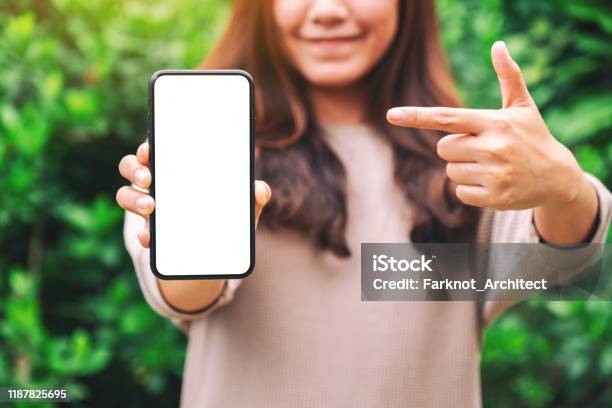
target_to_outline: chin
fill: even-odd
[[[311,84],[316,86],[336,88],[345,87],[353,84],[362,79],[366,71],[339,65],[329,66],[303,71],[303,74],[306,80]]]

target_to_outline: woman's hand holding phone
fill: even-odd
[[[390,123],[400,126],[439,130],[452,133],[440,139],[437,146],[438,155],[447,162],[447,175],[456,184],[456,196],[465,204],[502,210],[518,210],[535,208],[535,223],[540,233],[547,241],[557,243],[572,243],[581,241],[590,229],[597,211],[597,197],[594,189],[571,152],[552,136],[528,90],[518,65],[512,60],[504,43],[496,42],[492,48],[492,61],[499,80],[504,108],[497,110],[467,109],[438,107],[400,107],[389,110],[387,117]]]
[[[149,167],[149,145],[145,142],[138,147],[136,155],[125,155],[119,163],[119,173],[133,185],[123,186],[117,191],[116,199],[121,208],[141,216],[145,219],[145,227],[137,233],[139,241],[143,248],[148,248],[150,244],[149,217],[155,207],[154,199],[147,193],[151,183],[151,173]],[[188,312],[202,309],[214,301],[222,289],[225,281],[221,280],[191,280],[175,281],[157,279],[165,300],[177,309]],[[264,207],[269,201],[271,197],[271,190],[267,183],[257,180],[255,184],[255,223],[257,223]],[[197,203],[190,203],[188,193],[185,191],[185,210],[197,211]],[[214,195],[214,190],[209,194]],[[188,178],[192,175],[184,175]],[[222,199],[221,196],[214,199]]]
[[[116,198],[118,204],[124,209],[144,217],[146,221],[145,228],[138,233],[138,238],[141,244],[144,248],[148,248],[150,244],[149,221],[149,217],[155,207],[154,199],[148,193],[151,181],[151,175],[149,167],[149,146],[146,141],[138,147],[136,155],[127,155],[122,158],[119,164],[119,170],[121,175],[130,182],[134,186],[123,186],[117,191]],[[263,209],[271,197],[271,190],[266,182],[258,180],[255,183],[255,220],[256,226]],[[186,209],[196,203],[189,203],[187,196],[185,201]]]

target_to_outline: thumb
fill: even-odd
[[[514,106],[531,106],[533,102],[526,85],[518,64],[512,59],[504,42],[502,41],[496,41],[492,47],[491,53],[493,66],[496,72],[500,86],[503,104],[503,108]]]
[[[272,193],[270,188],[268,184],[261,180],[255,180],[255,221],[256,227],[264,207],[270,200]]]

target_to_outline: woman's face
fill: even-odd
[[[398,0],[274,0],[274,16],[280,37],[281,45],[286,56],[295,69],[299,72],[313,85],[328,87],[340,87],[350,85],[361,79],[379,60],[390,45],[396,33],[398,24]]]

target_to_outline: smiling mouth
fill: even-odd
[[[341,36],[319,37],[302,37],[302,40],[309,44],[327,46],[332,46],[337,45],[348,44],[359,41],[364,38],[365,34],[357,34],[359,35],[345,36]]]

